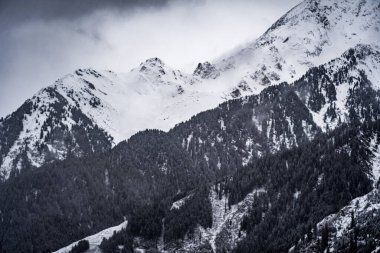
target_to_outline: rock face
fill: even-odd
[[[199,63],[197,67],[194,72],[194,75],[199,76],[204,79],[208,79],[210,78],[214,79],[218,77],[220,74],[220,73],[212,64],[208,62],[203,62],[205,63]]]
[[[268,85],[281,83],[285,81],[290,83],[298,79],[311,67],[321,65],[338,56],[349,49],[354,47],[358,44],[374,44],[379,45],[380,9],[378,1],[374,0],[363,1],[347,0],[342,1],[316,0],[306,0],[295,7],[278,20],[259,38],[245,47],[237,50],[228,57],[214,63],[217,70],[221,71],[220,80],[225,76],[229,76],[236,87],[243,82],[251,88],[253,92],[258,92]]]
[[[40,91],[37,95],[27,101],[16,111],[3,120],[0,124],[1,139],[0,176],[2,179],[6,179],[13,173],[17,174],[22,169],[41,166],[42,164],[71,156],[82,156],[97,152],[102,152],[111,148],[112,138],[102,129],[101,129],[73,103],[59,93],[56,89],[50,87]],[[96,100],[91,100],[92,106],[97,106]]]
[[[323,129],[334,127],[348,112],[343,110],[347,92],[360,80],[364,79],[363,72],[370,83],[378,90],[379,74],[378,68],[379,58],[378,39],[380,35],[379,3],[375,0],[361,1],[348,0],[342,1],[307,0],[295,7],[282,17],[259,38],[248,45],[213,63],[207,62],[198,64],[193,74],[186,74],[170,68],[159,58],[150,58],[126,74],[117,74],[110,71],[98,71],[91,69],[80,69],[58,80],[50,86],[40,91],[16,111],[5,118],[0,124],[0,131],[2,138],[0,145],[0,169],[3,180],[24,167],[32,166],[36,167],[55,159],[63,159],[70,154],[80,156],[96,151],[107,149],[137,132],[149,128],[155,128],[167,131],[179,122],[189,119],[192,115],[214,107],[227,99],[237,98],[258,93],[266,87],[286,81],[290,83],[300,79],[310,68],[327,62],[335,58],[339,58],[319,74],[323,76],[322,92],[329,92],[330,101],[317,101],[318,105],[311,105],[319,94],[311,94],[311,97],[303,97],[312,110],[315,122]],[[333,82],[337,98],[324,87],[330,87]],[[328,71],[341,72],[332,77]],[[309,73],[307,79],[317,74]],[[356,73],[351,73],[351,68],[355,69]],[[337,81],[346,85],[336,85]]]
[[[353,78],[362,64],[353,64],[348,73],[334,63],[347,60],[346,55],[360,55],[361,46],[345,53],[341,57],[321,66],[312,68],[297,81],[291,84],[284,83],[268,87],[259,94],[224,102],[215,108],[198,114],[167,132],[152,130],[133,135],[127,142],[122,142],[105,154],[96,154],[79,159],[70,157],[61,163],[46,164],[39,169],[21,171],[20,175],[0,184],[0,209],[3,214],[3,227],[27,236],[28,230],[33,230],[39,241],[49,241],[52,248],[62,246],[78,239],[79,234],[92,234],[114,224],[125,216],[130,221],[131,231],[121,231],[148,240],[147,245],[153,245],[169,251],[181,248],[185,250],[205,250],[218,249],[230,251],[255,239],[252,234],[258,232],[260,226],[276,229],[288,228],[294,210],[297,215],[302,215],[304,208],[318,209],[318,214],[314,219],[322,220],[331,211],[344,206],[354,197],[366,194],[372,189],[368,181],[378,177],[378,170],[367,170],[378,142],[374,142],[369,150],[367,146],[375,136],[376,131],[370,132],[370,138],[361,133],[378,119],[380,108],[378,91],[363,72],[359,78]],[[38,234],[40,226],[33,225],[34,221],[23,223],[29,216],[21,215],[14,217],[10,214],[26,209],[40,219],[47,221],[64,220],[69,215],[72,222],[64,241],[54,241],[49,234]],[[341,101],[333,90],[345,84],[351,92],[346,93],[351,102]],[[270,220],[277,219],[277,215],[289,216],[283,227],[274,227]],[[322,111],[323,106],[338,102],[343,107],[333,107],[335,113],[341,116],[340,123],[330,110]],[[17,249],[19,242],[11,234],[6,237],[12,243],[5,245],[9,249]],[[326,76],[337,76],[354,82],[330,83]],[[9,201],[7,192],[13,192],[10,196],[15,205],[5,205]],[[63,232],[53,225],[49,230],[55,233]],[[268,230],[262,234],[267,238],[274,235]],[[296,230],[288,236],[299,236],[300,230]],[[86,215],[76,215],[82,209],[86,209]],[[295,239],[277,236],[291,243]],[[49,208],[52,201],[60,208]],[[363,86],[365,93],[354,92]],[[154,238],[163,238],[158,246]],[[258,219],[263,212],[268,219]],[[300,227],[305,226],[305,220],[300,220]],[[316,195],[313,186],[321,193]],[[276,212],[272,212],[270,206],[275,207]],[[328,185],[340,185],[333,188]],[[272,245],[275,250],[279,245]],[[209,186],[215,182],[217,186]],[[327,130],[327,124],[332,126]]]
[[[0,121],[0,189],[0,249],[9,252],[50,251],[128,219],[128,226],[104,242],[102,249],[105,253],[149,246],[163,251],[206,252],[320,252],[328,249],[337,252],[354,247],[370,252],[379,248],[379,222],[380,64],[380,3],[375,0],[305,0],[284,15],[258,39],[221,60],[199,63],[192,75],[170,68],[159,58],[150,58],[126,74],[88,69],[80,69],[61,78],[26,101],[19,109]]]
[[[133,134],[148,127],[168,129],[178,118],[169,119],[170,110],[167,106],[176,101],[181,100],[180,96],[184,94],[184,87],[189,86],[192,79],[178,71],[170,70],[159,58],[152,58],[143,63],[137,68],[125,75],[118,75],[109,71],[103,71],[99,72],[91,69],[80,69],[58,80],[52,85],[39,91],[36,95],[29,99],[15,112],[9,115],[0,122],[1,141],[0,146],[0,170],[3,179],[7,179],[11,173],[17,173],[21,169],[28,166],[37,167],[50,161],[64,159],[70,155],[79,156],[107,150],[124,139],[128,138]],[[180,117],[190,117],[191,110]]]

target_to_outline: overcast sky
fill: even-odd
[[[262,34],[270,25],[301,0],[177,0],[41,0],[0,0],[0,117],[9,114],[40,89],[51,84],[58,78],[79,68],[109,69],[118,72],[127,72],[147,58],[158,57],[173,68],[192,72],[197,62],[210,61],[238,46],[253,40]]]

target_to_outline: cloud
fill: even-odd
[[[114,0],[110,1],[90,0],[77,1],[39,0],[22,1],[25,5],[17,1],[0,2],[0,29],[0,50],[0,116],[4,116],[17,108],[27,98],[33,95],[37,90],[50,84],[60,77],[79,68],[110,69],[117,72],[127,72],[147,58],[158,57],[174,68],[184,69],[189,72],[193,70],[197,62],[211,60],[241,44],[257,38],[277,19],[299,1],[270,0],[263,2],[258,0],[214,1],[210,0],[188,1],[130,1]]]
[[[3,18],[3,21],[7,20],[9,25],[12,22],[22,22],[29,21],[33,19],[51,20],[62,19],[75,19],[89,14],[100,9],[126,10],[130,11],[137,8],[155,8],[164,6],[169,2],[166,0],[106,0],[108,1],[100,0],[21,0],[0,0],[0,14]]]

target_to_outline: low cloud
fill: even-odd
[[[109,69],[118,72],[127,72],[147,58],[159,57],[171,67],[191,72],[197,63],[213,59],[241,44],[257,38],[276,20],[299,1],[268,0],[264,3],[258,0],[248,1],[244,0],[230,1],[226,0],[218,1],[205,0],[197,1],[89,1],[45,1],[31,0],[29,4],[35,3],[29,14],[23,15],[28,6],[20,8],[17,4],[0,2],[0,80],[0,116],[5,116],[18,107],[26,99],[42,88],[50,84],[60,77],[79,68]],[[50,2],[47,6],[40,4]]]

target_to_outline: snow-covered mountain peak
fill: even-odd
[[[177,124],[200,112],[214,107],[228,99],[257,94],[268,86],[286,81],[292,83],[302,77],[311,67],[329,63],[323,67],[327,73],[311,73],[308,78],[318,75],[326,76],[324,87],[331,87],[329,80],[338,80],[342,85],[336,87],[338,95],[331,103],[324,103],[321,108],[310,108],[317,116],[324,116],[330,107],[339,109],[336,114],[343,115],[347,113],[345,103],[349,90],[355,86],[354,77],[362,77],[361,70],[376,89],[380,89],[379,53],[380,21],[380,4],[375,0],[360,1],[350,0],[314,0],[307,0],[298,5],[282,17],[259,38],[243,48],[231,53],[229,57],[212,63],[208,62],[199,63],[193,74],[187,74],[172,68],[156,57],[147,59],[128,73],[118,73],[88,69],[79,69],[59,79],[50,86],[40,91],[22,107],[19,113],[11,115],[1,123],[0,130],[13,138],[4,139],[1,145],[0,170],[9,172],[12,168],[16,168],[21,153],[27,156],[33,165],[38,166],[49,160],[48,156],[61,159],[73,148],[62,142],[61,137],[68,137],[73,126],[79,128],[77,136],[70,136],[72,142],[85,131],[90,132],[99,127],[99,139],[89,140],[92,145],[81,145],[85,148],[76,147],[76,150],[96,150],[96,142],[108,142],[110,134],[113,138],[113,145],[128,138],[137,132],[149,128],[168,130]],[[18,125],[13,134],[3,125]],[[34,151],[35,147],[49,151],[43,156]],[[336,72],[341,72],[344,78],[333,76]],[[69,130],[61,132],[57,129],[63,126]],[[320,117],[321,128],[327,123]],[[348,71],[342,67],[356,65]],[[50,142],[50,146],[40,147],[43,143]],[[305,100],[310,101],[306,95]]]
[[[160,58],[154,57],[155,58],[150,58],[141,63],[138,67],[131,70],[131,76],[134,76],[135,80],[139,80],[140,81],[149,83],[153,85],[176,85],[182,90],[184,85],[191,84],[195,83],[197,81],[192,76],[184,73],[178,70],[175,70],[164,63]]]
[[[143,62],[139,65],[141,66],[145,65],[152,66],[164,66],[165,64],[160,58],[156,57],[151,57],[153,58],[149,58],[144,61],[146,62]]]
[[[196,69],[195,69],[193,74],[196,76],[200,76],[201,78],[206,79],[212,78],[213,79],[217,78],[220,74],[220,72],[215,68],[216,67],[209,62],[207,60],[206,62],[198,64]]]
[[[235,87],[242,83],[246,84],[253,92],[259,92],[264,87],[285,81],[290,83],[302,76],[309,68],[320,65],[340,56],[344,52],[358,44],[366,43],[379,45],[380,31],[380,3],[375,0],[360,1],[350,0],[306,0],[295,7],[283,16],[260,37],[248,45],[233,52],[227,57],[214,63],[216,67],[221,73],[220,78],[233,75],[231,81],[235,83]]]
[[[97,78],[102,77],[102,75],[95,70],[90,68],[86,68],[88,69],[79,69],[75,71],[75,74],[78,76],[93,76]]]
[[[147,73],[152,72],[161,75],[165,75],[166,73],[165,69],[168,70],[170,70],[162,60],[156,57],[154,58],[150,58],[140,64],[139,68],[139,72],[143,73]]]

